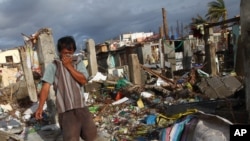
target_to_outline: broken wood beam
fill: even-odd
[[[173,92],[170,91],[160,86],[150,85],[145,85],[144,88],[147,89],[154,89],[160,92],[162,92],[162,93],[167,95],[168,96],[172,94]]]
[[[170,82],[171,84],[175,84],[174,81],[173,81],[162,75],[146,67],[142,65],[141,66],[142,68],[151,74],[161,78],[162,79],[167,82]]]
[[[219,22],[207,24],[205,24],[205,28],[210,28],[215,26],[219,26],[225,24],[233,22],[240,22],[240,16],[236,17],[235,17],[231,19],[229,19]]]

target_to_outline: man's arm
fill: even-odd
[[[38,121],[38,119],[42,119],[43,107],[47,98],[49,93],[50,87],[51,84],[46,82],[44,82],[40,92],[39,101],[39,105],[37,109],[35,115],[35,117]]]
[[[87,79],[86,78],[82,73],[78,71],[71,65],[67,67],[67,68],[71,74],[74,79],[79,83],[82,85],[86,84],[87,83]]]

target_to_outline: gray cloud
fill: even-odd
[[[162,23],[162,7],[167,11],[167,18],[169,26],[175,26],[177,20],[185,25],[189,24],[191,22],[191,18],[196,16],[198,14],[204,16],[207,11],[207,5],[211,0],[135,0],[75,0],[21,0],[0,0],[0,49],[12,48],[18,46],[23,45],[23,40],[21,33],[29,35],[44,27],[48,27],[52,29],[53,35],[55,42],[60,37],[66,35],[73,35],[75,38],[79,46],[83,46],[84,40],[90,38],[94,39],[96,43],[99,43],[117,36],[122,33],[133,32],[146,32],[151,31],[158,32],[159,27]],[[231,18],[239,13],[240,5],[240,0],[225,0],[229,15],[228,18]]]

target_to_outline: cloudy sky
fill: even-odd
[[[78,47],[84,47],[84,41],[89,38],[93,38],[96,44],[120,35],[121,33],[136,32],[148,32],[152,31],[158,33],[159,28],[162,23],[162,8],[165,8],[167,14],[167,18],[169,26],[176,27],[177,20],[185,26],[191,22],[191,18],[199,14],[204,17],[207,12],[208,7],[207,4],[213,0],[0,0],[0,49],[8,49],[23,45],[23,40],[21,33],[28,35],[33,34],[41,28],[47,27],[52,29],[55,44],[60,36],[71,35],[75,37]],[[224,0],[228,11],[228,19],[240,14],[240,0]]]

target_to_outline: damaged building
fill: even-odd
[[[229,134],[228,130],[230,125],[241,123],[246,123],[248,119],[248,114],[245,108],[245,100],[244,83],[243,78],[235,73],[223,73],[223,75],[211,75],[204,70],[205,64],[197,63],[193,57],[194,49],[192,46],[192,40],[184,39],[164,41],[157,35],[147,35],[135,39],[133,35],[126,34],[124,42],[121,44],[115,40],[96,45],[92,39],[86,41],[86,54],[84,62],[91,76],[88,83],[85,87],[86,93],[86,101],[95,121],[98,131],[98,140],[163,140],[169,138],[177,138],[174,140],[179,140],[183,138],[194,140],[201,136],[205,139],[212,140],[216,138],[229,140]],[[54,59],[56,54],[51,30],[45,28],[39,30],[32,36],[27,39],[24,46],[18,48],[21,60],[23,61],[21,67],[24,74],[23,78],[25,81],[18,81],[16,84],[1,88],[1,126],[0,137],[21,141],[34,139],[39,140],[58,140],[62,139],[59,126],[55,119],[56,115],[53,101],[55,97],[53,91],[50,92],[50,97],[44,108],[44,119],[40,121],[34,120],[34,113],[37,107],[37,102],[39,91],[41,87],[40,79],[44,70],[49,62]],[[23,82],[26,86],[25,99],[16,97],[20,92],[17,86],[18,82]],[[178,132],[170,132],[179,127],[184,127]],[[26,53],[32,49],[32,57]],[[201,132],[205,130],[212,134],[205,134]],[[29,65],[29,59],[34,60]]]

